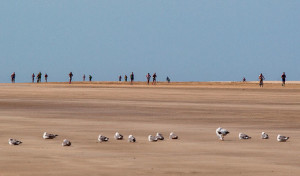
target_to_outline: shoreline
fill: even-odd
[[[131,84],[130,82],[108,81],[95,81],[89,82],[75,81],[70,84],[67,82],[50,82],[44,83],[46,82],[38,83],[0,83],[0,86],[32,86],[36,87],[40,86],[45,87],[47,86],[52,87],[52,86],[59,87],[71,87],[94,88],[126,88],[130,87],[137,88],[141,87],[142,88],[148,87],[149,88],[220,88],[225,89],[229,88],[246,89],[300,89],[300,81],[286,81],[286,86],[282,87],[281,81],[265,81],[263,88],[259,87],[258,81],[241,82],[225,81],[200,82],[169,82],[171,83],[163,82],[158,82],[154,86],[151,82],[148,86],[145,81],[138,81]]]

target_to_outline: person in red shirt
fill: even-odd
[[[13,72],[11,76],[11,82],[14,83],[15,83],[15,72]]]
[[[46,72],[45,77],[45,82],[47,83],[48,74]]]

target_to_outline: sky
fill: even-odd
[[[253,0],[249,1],[233,0],[153,0],[149,1],[131,0],[25,0],[1,0],[0,11],[0,83],[10,82],[10,75],[16,71],[16,82],[31,82],[31,74],[40,72],[49,74],[48,81],[68,81],[68,74],[71,70],[74,75],[73,80],[81,82],[83,74],[92,75],[94,81],[117,81],[119,75],[129,75],[134,72],[136,81],[145,81],[147,72],[151,74],[157,72],[157,81],[164,81],[168,75],[172,81],[241,81],[244,76],[250,81],[258,80],[258,75],[262,72],[267,80],[280,80],[281,72],[286,72],[288,80],[300,80],[300,9],[300,1],[296,0],[283,1],[279,0]]]

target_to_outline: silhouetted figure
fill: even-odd
[[[243,78],[243,82],[246,82],[246,78],[244,76]]]
[[[85,73],[83,76],[83,82],[84,82],[86,78]]]
[[[263,80],[265,79],[262,73],[259,75],[259,83],[260,87],[263,87]]]
[[[134,80],[134,76],[133,71],[130,75],[131,84],[132,84]]]
[[[69,84],[71,84],[72,80],[73,74],[71,71],[69,74]]]
[[[170,79],[167,75],[166,81],[169,83],[170,83]]]
[[[151,84],[156,84],[156,80],[157,76],[155,72],[152,77],[153,79],[153,83]]]
[[[90,74],[89,76],[89,80],[91,83],[92,79],[92,76]]]
[[[33,72],[32,77],[32,83],[34,83],[35,75]]]
[[[119,79],[120,82],[122,80],[122,76],[120,74]]]
[[[147,80],[147,81],[148,86],[151,78],[151,76],[149,72],[146,76]]]
[[[41,81],[42,73],[40,71],[37,76],[37,83],[40,83]]]
[[[126,74],[124,77],[124,80],[126,83],[128,78]]]
[[[282,86],[285,86],[286,76],[285,72],[283,72],[282,76],[281,74],[282,82]]]
[[[49,74],[45,73],[45,81],[47,84],[48,75]]]
[[[11,75],[11,82],[14,83],[15,83],[15,77],[16,75],[14,71]]]

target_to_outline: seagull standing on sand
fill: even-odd
[[[279,134],[278,133],[277,140],[279,142],[286,142],[289,138],[290,137],[283,136]]]
[[[261,138],[264,139],[268,139],[269,138],[268,134],[267,134],[264,132],[262,132]]]
[[[157,132],[156,136],[154,137],[158,140],[164,140],[164,138],[162,134]]]
[[[53,139],[57,136],[59,135],[54,134],[50,134],[46,132],[44,132],[43,137],[45,139]]]
[[[129,135],[128,138],[128,142],[134,142],[132,143],[136,142],[136,140],[134,136],[133,135]]]
[[[229,131],[223,128],[220,127],[216,129],[216,133],[217,135],[220,139],[221,140],[223,141],[225,136],[230,133]]]
[[[239,133],[239,139],[250,139],[251,137],[245,134],[241,133]]]
[[[115,139],[118,140],[122,140],[123,139],[123,135],[122,135],[118,132],[116,132],[114,136]]]
[[[15,139],[11,139],[11,137],[8,141],[9,144],[12,145],[18,145],[22,143],[22,142]]]
[[[63,146],[71,146],[71,142],[69,140],[65,139],[64,138],[62,145]]]
[[[98,141],[101,142],[106,142],[110,139],[108,137],[104,136],[103,136],[100,134],[98,138]]]
[[[171,132],[169,138],[172,139],[178,139],[178,136],[173,133],[175,132]]]
[[[148,141],[151,142],[157,142],[157,138],[151,135],[148,136]]]

